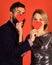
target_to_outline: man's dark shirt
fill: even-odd
[[[17,31],[15,27],[12,25],[11,21],[8,21],[7,23],[0,27],[0,65],[21,65],[22,64],[21,61],[21,54],[22,54],[28,50],[30,49],[30,44],[29,46],[28,42],[27,40],[24,44],[23,42],[20,46],[18,43],[19,36]]]

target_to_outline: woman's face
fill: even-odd
[[[37,32],[37,36],[39,36],[44,35],[45,31],[44,28],[45,22],[42,17],[39,13],[36,13],[32,19],[32,28],[33,26],[35,30],[36,29],[38,33]]]
[[[42,34],[44,32],[44,28],[45,22],[42,17],[39,13],[37,13],[33,16],[32,20],[32,24],[33,22],[34,26],[34,28],[38,30],[39,34]],[[34,24],[34,23],[35,21],[37,23]]]

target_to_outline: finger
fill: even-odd
[[[16,23],[17,26],[19,23]]]

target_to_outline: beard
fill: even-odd
[[[13,16],[13,22],[15,25],[16,27],[16,23],[20,22],[15,18]],[[24,18],[22,22],[23,22],[22,28],[25,22],[25,19]]]
[[[13,18],[13,22],[15,25],[16,27],[16,23],[19,22],[16,18]]]

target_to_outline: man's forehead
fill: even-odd
[[[17,7],[16,6],[15,11],[24,12],[26,11],[26,9],[22,7]]]

